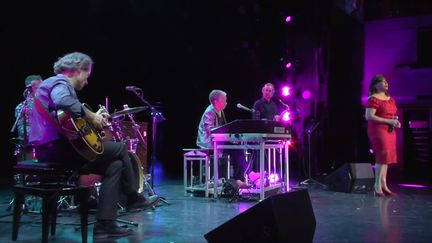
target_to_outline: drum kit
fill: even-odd
[[[144,135],[140,130],[141,126],[135,121],[133,113],[144,111],[147,107],[144,106],[132,108],[129,108],[128,105],[124,105],[124,109],[113,113],[109,116],[108,121],[104,129],[103,134],[103,141],[108,141],[123,142],[128,145],[128,150],[133,153],[136,153],[137,147],[141,142],[146,147],[145,133]],[[131,123],[131,126],[134,131],[134,136],[130,137],[124,132],[127,128],[124,121],[127,115]]]

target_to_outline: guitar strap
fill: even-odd
[[[48,111],[41,103],[37,97],[34,97],[34,102],[36,110],[40,113],[42,117],[46,120],[62,134],[63,134],[62,128],[61,127],[59,123],[50,115]]]
[[[76,133],[76,131],[74,130],[69,129],[60,125],[49,113],[47,109],[42,105],[38,98],[34,97],[34,102],[36,110],[40,113],[42,117],[50,123],[50,125],[51,125],[57,129],[57,131],[69,140],[74,140],[78,137],[71,135],[71,133]]]

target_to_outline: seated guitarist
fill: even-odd
[[[87,80],[92,70],[93,61],[88,55],[78,52],[74,52],[61,57],[54,65],[54,71],[56,75],[43,81],[35,94],[35,99],[30,121],[31,128],[29,137],[30,143],[35,145],[37,157],[40,162],[59,163],[67,167],[78,169],[84,166],[90,171],[104,176],[99,193],[99,201],[96,215],[97,221],[95,225],[93,234],[94,238],[102,238],[122,236],[130,234],[131,229],[118,226],[115,221],[117,214],[117,203],[122,192],[127,198],[127,210],[153,206],[158,200],[157,195],[147,198],[137,192],[138,185],[137,178],[133,178],[133,168],[125,144],[119,142],[107,141],[103,142],[103,152],[97,156],[95,160],[90,162],[83,158],[72,145],[70,141],[76,138],[80,139],[78,133],[70,130],[66,131],[59,126],[57,112],[61,110],[73,118],[82,118],[97,129],[101,129],[105,125],[107,114],[100,111],[95,113],[83,107],[76,94],[76,90],[81,90],[88,84]]]

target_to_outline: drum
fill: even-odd
[[[106,125],[103,130],[103,135],[102,140],[105,141],[114,141],[119,142],[123,140],[123,133],[121,127],[122,126],[121,121],[117,120],[113,120]]]
[[[86,186],[90,188],[90,194],[89,201],[91,206],[95,203],[97,203],[99,199],[99,190],[101,183],[102,179],[102,175],[98,174],[87,174],[85,175],[81,175],[78,180],[79,185]],[[141,162],[136,154],[129,152],[129,156],[131,160],[133,171],[133,175],[136,179],[137,177],[138,184],[138,188],[137,192],[139,193],[143,192],[144,188],[144,176],[142,167]]]
[[[32,160],[36,162],[37,162],[36,150],[33,146],[29,145],[25,146],[21,145],[17,145],[15,146],[14,155],[16,156],[17,160],[17,162],[24,161]]]
[[[78,181],[79,185],[89,187],[90,191],[88,200],[90,209],[91,208],[95,208],[97,205],[99,198],[99,190],[101,183],[102,179],[102,175],[98,174],[88,174],[84,175],[80,175]]]
[[[139,158],[136,153],[129,152],[129,155],[133,166],[134,172],[134,176],[137,178],[138,182],[138,193],[142,193],[144,189],[144,177],[143,168],[141,164],[141,162]]]
[[[18,162],[23,161],[33,160],[33,161],[37,162],[36,151],[34,147],[29,146],[29,147],[22,148],[16,147],[14,154],[17,158],[17,160]]]

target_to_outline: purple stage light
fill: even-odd
[[[302,92],[302,95],[303,99],[307,100],[311,98],[312,94],[310,90],[306,90]]]
[[[415,184],[399,184],[399,186],[407,187],[416,188],[427,188],[429,187],[425,185]]]
[[[282,145],[288,144],[288,146],[291,146],[292,144],[291,140],[284,140],[283,142],[282,140]]]
[[[287,62],[285,66],[288,70],[289,69],[292,67],[292,63],[291,62]]]
[[[283,111],[281,115],[282,119],[282,121],[287,122],[289,122],[291,120],[290,113],[290,112],[286,110],[287,111]]]
[[[279,182],[280,179],[278,174],[276,173],[272,173],[272,175],[271,173],[269,177],[270,183],[271,184],[275,184],[273,183]]]
[[[285,97],[290,95],[290,87],[286,86],[285,85],[282,89],[282,96],[286,96]]]
[[[287,23],[290,23],[292,20],[292,16],[287,16],[285,19],[286,24]]]

